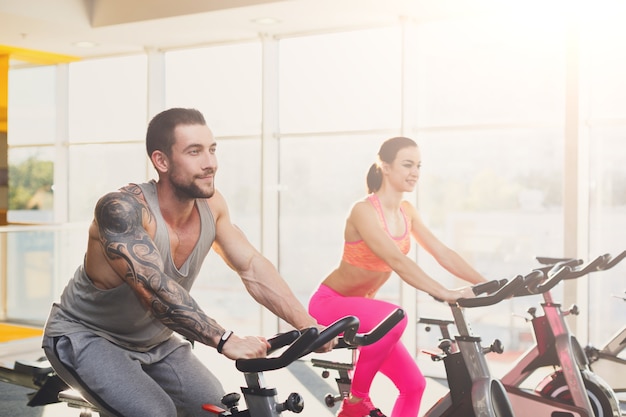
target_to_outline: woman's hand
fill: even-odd
[[[475,296],[471,286],[462,287],[457,289],[447,291],[449,292],[444,301],[450,304],[454,304],[460,298],[474,298]]]

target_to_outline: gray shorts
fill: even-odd
[[[139,352],[126,349],[90,332],[86,331],[53,338],[44,337],[43,343],[44,351],[54,370],[69,386],[82,392],[84,397],[99,408],[105,410],[104,415],[128,417],[174,417],[207,416],[207,412],[202,409],[202,404],[210,403],[220,406],[224,390],[221,384],[192,351],[190,343],[175,336],[147,352]]]

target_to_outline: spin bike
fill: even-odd
[[[463,308],[486,306],[502,301],[523,285],[523,277],[519,276],[508,282],[496,280],[473,286],[475,295],[487,293],[491,294],[470,299],[459,299],[456,304],[450,304],[461,335],[456,337],[460,348],[457,352],[446,350],[441,354],[431,354],[434,361],[444,360],[451,388],[449,393],[438,401],[425,415],[432,417],[448,416],[467,417],[513,417],[505,390],[499,382],[491,377],[484,356],[488,351],[500,351],[501,347],[498,343],[484,349],[480,344],[480,338],[472,335],[463,313]],[[350,372],[354,365],[355,352],[353,351],[353,363],[324,363],[314,362],[314,366],[337,370],[340,376],[336,381],[339,389],[339,396],[326,395],[325,401],[329,408],[349,394],[351,382]],[[321,375],[328,378],[328,370]]]
[[[590,367],[593,372],[603,378],[612,388],[615,393],[626,393],[626,358],[623,354],[626,349],[626,326],[624,326],[599,348],[589,345],[584,348],[587,357],[590,363]],[[626,290],[620,298],[626,302]]]
[[[626,326],[624,326],[611,337],[600,347],[596,347],[592,345],[585,346],[584,351],[588,361],[591,371],[607,382],[615,393],[626,393],[626,357],[622,354],[626,349]],[[599,271],[605,271],[615,266],[626,257],[626,251],[623,251],[600,268]],[[547,264],[553,264],[559,262],[567,261],[567,258],[540,258],[540,262]],[[626,302],[626,290],[622,296],[615,295],[613,296]]]
[[[272,352],[284,346],[288,346],[280,356],[248,359],[239,359],[235,361],[236,368],[244,374],[247,386],[241,388],[248,409],[240,410],[238,404],[241,397],[239,393],[228,393],[222,399],[222,404],[227,408],[223,408],[210,404],[203,405],[203,409],[219,417],[237,416],[242,417],[279,417],[283,411],[290,411],[296,413],[303,412],[304,402],[299,393],[291,393],[283,403],[276,403],[276,389],[267,386],[264,379],[264,372],[280,369],[285,367],[304,356],[313,352],[343,333],[347,343],[355,343],[360,320],[353,316],[347,316],[338,320],[320,332],[314,327],[305,330],[301,333],[296,330],[281,334],[269,340],[271,347],[268,351]]]
[[[537,308],[531,307],[528,311],[535,338],[535,344],[521,356],[501,379],[505,387],[514,410],[535,417],[620,417],[619,406],[613,390],[600,378],[591,372],[585,355],[574,335],[570,331],[565,320],[565,316],[578,313],[578,308],[574,306],[566,311],[561,311],[561,305],[553,301],[550,290],[563,280],[576,279],[602,269],[609,263],[610,255],[603,255],[584,265],[582,261],[569,259],[535,270],[543,275],[541,281],[526,286],[526,292],[518,292],[516,296],[542,294],[544,301],[541,305],[544,315],[537,315]],[[534,390],[522,388],[522,384],[538,370],[545,367],[551,367],[555,370],[540,382]],[[545,258],[538,258],[540,262]]]
[[[450,391],[440,399],[425,413],[423,417],[511,417],[515,416],[506,392],[501,382],[492,376],[486,361],[486,354],[491,352],[503,353],[502,343],[497,339],[488,347],[482,347],[480,337],[473,334],[463,309],[494,305],[510,297],[524,286],[525,278],[520,275],[511,280],[497,280],[472,286],[477,297],[457,300],[457,304],[449,304],[457,331],[454,342],[449,339],[443,339],[439,345],[442,353],[423,351],[430,355],[433,361],[443,361]],[[453,322],[439,322],[440,329],[447,329],[447,325]]]

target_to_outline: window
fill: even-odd
[[[143,55],[87,60],[70,64],[69,109],[69,143],[92,143],[138,141],[144,143],[147,118],[147,58]]]
[[[12,70],[9,75],[9,131],[8,139],[9,149],[8,153],[9,169],[9,204],[8,221],[12,223],[45,223],[54,221],[54,201],[53,196],[55,155],[53,146],[56,139],[56,99],[55,86],[56,68],[52,66]]]
[[[604,15],[596,14],[589,19],[589,47],[586,51],[589,65],[590,107],[589,119],[590,177],[590,257],[607,253],[616,256],[626,249],[622,231],[626,225],[624,213],[626,208],[626,167],[624,163],[626,156],[626,106],[624,99],[626,84],[623,75],[626,68],[626,56],[614,53],[626,35],[626,31],[618,14],[611,8],[607,8]],[[615,296],[625,296],[626,260],[610,270],[589,275],[589,316],[588,327],[590,343],[598,347],[623,326],[626,315],[626,304]]]
[[[280,44],[280,129],[282,133],[385,129],[398,129],[401,119],[401,30],[397,27],[284,39]]]
[[[166,52],[166,107],[196,108],[202,112],[217,141],[218,170],[216,176],[216,188],[225,196],[233,223],[240,227],[254,246],[260,249],[261,235],[261,117],[262,113],[261,102],[261,43],[239,44]],[[259,306],[245,291],[239,278],[214,252],[210,252],[191,293],[203,308],[210,306],[211,316],[219,317],[220,323],[237,329],[242,333],[257,334],[261,328]]]
[[[146,57],[142,55],[90,60],[70,64],[69,109],[69,148],[68,153],[69,165],[68,169],[69,185],[69,221],[90,221],[93,216],[93,209],[99,197],[130,182],[140,182],[145,180],[148,174],[148,161],[145,150],[145,133],[147,122],[146,94],[147,76]]]
[[[258,135],[261,130],[261,91],[261,43],[244,43],[235,45],[217,46],[166,52],[166,107],[177,107],[196,108],[204,114],[208,125],[216,136],[221,137],[227,136]]]

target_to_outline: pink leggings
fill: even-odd
[[[417,417],[426,382],[413,357],[407,350],[400,340],[407,323],[406,317],[381,339],[372,345],[360,347],[358,356],[352,380],[351,393],[356,397],[367,398],[375,375],[379,371],[390,379],[400,392],[394,406],[391,417]],[[379,300],[361,297],[344,297],[327,286],[321,285],[313,295],[309,303],[309,313],[323,325],[328,325],[341,318],[348,315],[353,315],[359,318],[360,322],[359,333],[367,333],[398,307],[392,304]]]

